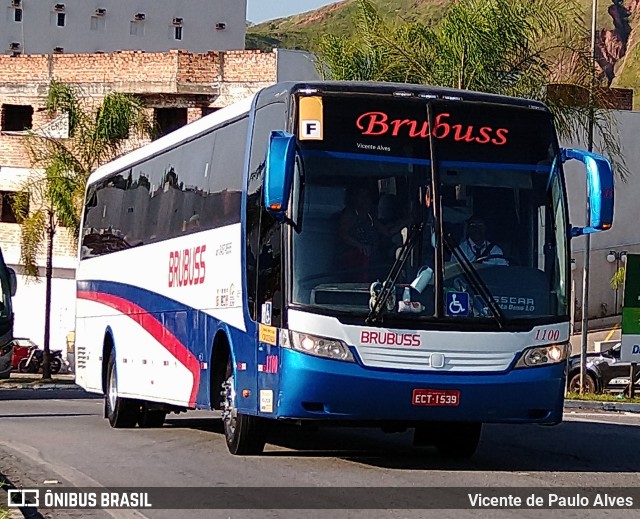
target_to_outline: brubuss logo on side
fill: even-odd
[[[168,285],[170,288],[175,287],[180,287],[201,284],[205,282],[206,273],[205,266],[205,260],[206,244],[198,246],[169,252]]]

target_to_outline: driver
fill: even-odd
[[[483,219],[473,215],[467,222],[467,238],[461,242],[458,247],[458,251],[465,255],[470,262],[476,262],[488,265],[499,265],[508,266],[509,264],[501,248],[497,245],[492,243],[486,239],[486,225]],[[455,254],[452,259],[456,262]]]

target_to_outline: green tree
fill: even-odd
[[[25,138],[25,146],[36,174],[26,181],[14,199],[14,210],[21,223],[21,260],[26,275],[37,280],[39,276],[37,258],[46,242],[46,291],[43,378],[51,378],[49,360],[50,338],[51,288],[54,237],[60,227],[67,227],[73,236],[78,238],[84,194],[88,177],[97,167],[122,153],[125,143],[133,136],[145,137],[151,134],[152,126],[144,105],[136,96],[120,93],[109,93],[100,101],[82,95],[81,91],[72,86],[53,81],[49,86],[46,106],[50,116],[61,115],[68,118],[69,133],[67,139],[55,138],[45,129],[31,131]]]
[[[560,136],[564,138],[583,138],[587,135],[591,111],[593,107],[595,129],[604,150],[623,180],[628,172],[622,161],[615,123],[609,112],[604,89],[593,88],[594,96],[588,96],[592,86],[606,85],[604,78],[594,77],[594,64],[591,58],[588,35],[581,5],[575,0],[456,0],[435,27],[399,19],[388,23],[369,0],[359,0],[359,13],[355,33],[349,37],[326,35],[319,40],[318,49],[320,71],[327,79],[405,82],[472,90],[544,101],[552,110]],[[569,85],[562,88],[563,95],[548,96],[550,84]]]

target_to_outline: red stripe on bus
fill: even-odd
[[[199,362],[183,344],[166,328],[154,317],[139,306],[125,299],[109,294],[94,292],[77,291],[77,298],[97,302],[108,306],[128,316],[143,328],[173,356],[192,373],[194,380],[188,405],[195,407],[200,378],[200,369]]]

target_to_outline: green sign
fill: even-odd
[[[621,361],[636,364],[640,363],[640,255],[636,254],[628,254],[626,263],[625,274],[624,301],[622,320],[622,336],[620,358]]]
[[[622,317],[622,333],[632,335],[640,335],[640,254],[628,254],[627,257],[625,272],[624,301]]]

